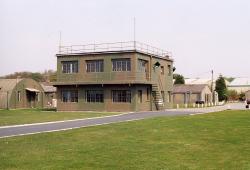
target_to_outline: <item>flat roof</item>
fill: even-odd
[[[71,56],[82,55],[97,54],[118,53],[126,53],[135,52],[153,56],[155,57],[164,59],[169,60],[174,60],[170,57],[172,56],[171,52],[166,51],[146,44],[144,43],[133,41],[129,41],[127,42],[121,42],[109,43],[93,44],[81,45],[61,46],[59,48],[59,53],[55,56]]]

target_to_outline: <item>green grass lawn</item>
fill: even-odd
[[[68,120],[72,119],[85,118],[103,116],[107,116],[116,114],[120,114],[121,113],[109,112],[62,112],[50,111],[46,111],[39,109],[18,109],[16,110],[0,110],[0,126],[13,125],[24,124],[31,123],[35,123],[53,121]]]
[[[201,115],[189,116],[161,117],[131,122],[127,122],[65,131],[32,135],[0,139],[0,169],[65,169],[65,170],[72,169],[137,169],[167,169],[171,170],[176,169],[193,169],[204,170],[209,169],[242,170],[246,170],[250,169],[250,111],[223,111],[225,112],[212,113]]]

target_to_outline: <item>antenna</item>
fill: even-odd
[[[133,36],[135,42],[136,40],[136,18],[134,16],[134,26],[133,24],[134,28],[134,38]]]
[[[61,36],[62,38],[61,32],[60,30],[59,35],[59,53],[61,53],[61,38],[62,40]]]
[[[136,49],[136,19],[134,16],[133,21],[134,21],[133,24],[133,33],[134,45],[134,49]]]

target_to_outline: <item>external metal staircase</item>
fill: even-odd
[[[159,87],[158,84],[152,84],[152,89],[153,103],[154,103],[157,110],[163,110],[164,108],[164,104],[163,97],[162,95]]]

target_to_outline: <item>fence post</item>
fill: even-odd
[[[7,110],[9,110],[9,101],[8,100],[9,92],[7,90]]]

